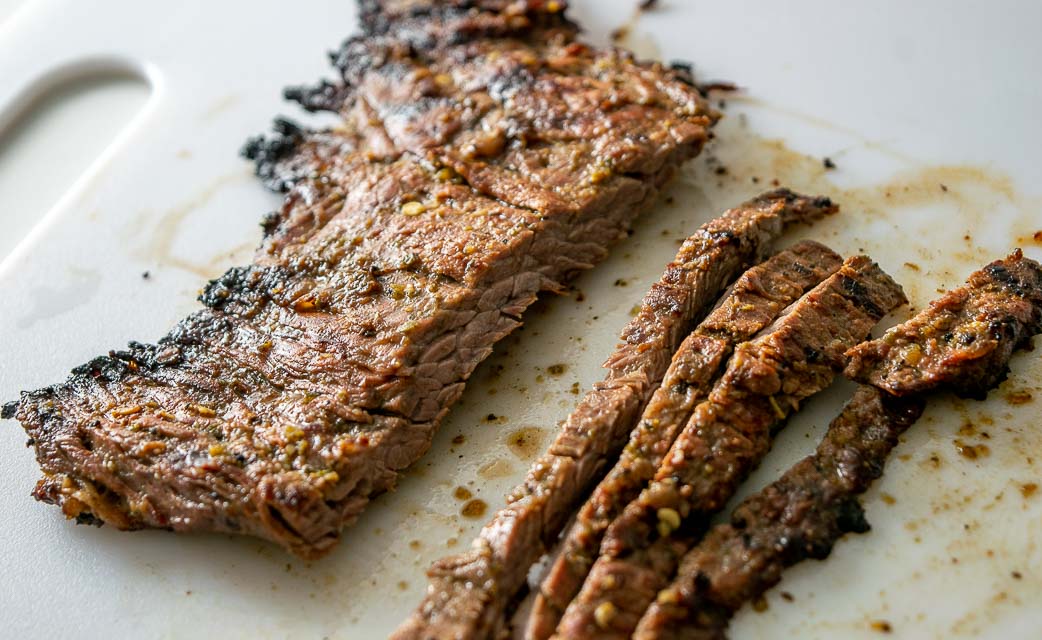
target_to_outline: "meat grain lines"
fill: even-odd
[[[882,472],[887,455],[897,443],[898,436],[920,416],[924,404],[921,398],[896,399],[872,386],[861,386],[831,425],[815,453],[793,466],[778,480],[741,503],[732,514],[730,524],[714,527],[698,545],[684,557],[673,581],[660,591],[641,619],[633,636],[642,639],[723,639],[730,618],[742,605],[755,599],[780,580],[782,569],[806,558],[824,559],[831,551],[834,542],[846,532],[865,532],[869,528],[857,498]]]
[[[853,350],[847,375],[879,386],[861,386],[831,425],[815,453],[794,465],[782,478],[737,506],[729,524],[718,526],[684,559],[672,584],[661,592],[640,622],[635,637],[641,640],[684,638],[694,640],[723,638],[732,613],[780,581],[782,569],[806,558],[826,558],[837,539],[847,532],[865,532],[868,528],[858,497],[882,472],[886,459],[900,435],[921,415],[925,393],[946,388],[971,397],[982,397],[1006,375],[1011,354],[1042,330],[1042,267],[1017,252],[972,274],[966,285],[943,296],[913,318]]]
[[[33,494],[80,522],[107,523],[122,529],[157,527],[180,531],[220,531],[266,537],[307,558],[326,553],[372,498],[394,486],[399,473],[427,450],[434,432],[474,369],[497,341],[519,326],[521,314],[541,292],[560,290],[569,277],[601,260],[683,161],[699,153],[716,118],[685,71],[637,61],[621,49],[594,49],[576,40],[577,27],[563,15],[565,2],[486,0],[363,0],[361,35],[347,41],[334,60],[338,79],[286,92],[309,108],[335,110],[343,122],[332,131],[311,132],[281,120],[273,137],[251,141],[244,149],[268,184],[286,193],[283,207],[264,221],[265,237],[251,265],[230,270],[207,286],[200,299],[205,305],[155,344],[135,343],[78,367],[66,382],[29,392],[3,409],[4,417],[18,417],[32,437],[43,475]]]
[[[424,602],[393,636],[399,640],[418,638],[492,638],[505,626],[505,612],[523,585],[529,568],[552,544],[577,503],[584,498],[605,462],[614,459],[627,440],[645,404],[665,374],[672,357],[699,317],[711,306],[725,286],[748,264],[758,262],[787,225],[812,221],[836,210],[828,199],[799,196],[783,189],[763,194],[708,223],[687,239],[645,298],[637,315],[623,330],[620,344],[605,364],[607,376],[580,400],[547,452],[532,467],[524,482],[508,497],[508,503],[483,529],[469,552],[436,562],[429,572],[431,580]],[[742,309],[727,305],[747,305],[757,282],[755,276],[744,280],[707,328],[736,312],[735,321],[755,319],[755,314],[741,315]],[[796,252],[822,256],[826,266],[832,259],[821,245],[804,245]],[[808,268],[798,278],[800,291],[820,268]],[[801,270],[794,253],[778,260]]]
[[[568,606],[556,631],[556,637],[629,637],[641,615],[675,570],[677,561],[706,526],[709,517],[724,506],[733,493],[768,452],[773,434],[804,400],[827,387],[846,364],[844,353],[865,338],[881,317],[906,301],[900,287],[866,256],[856,256],[845,261],[840,269],[789,307],[781,317],[753,339],[738,346],[706,400],[699,404],[665,456],[651,481],[607,529],[599,556],[575,599]]]
[[[564,539],[563,546],[537,596],[527,631],[529,637],[544,638],[552,634],[564,609],[578,591],[598,554],[603,534],[610,524],[653,476],[666,452],[698,403],[705,399],[718,372],[736,345],[749,339],[775,319],[782,309],[837,270],[843,259],[818,243],[803,242],[777,254],[747,271],[739,278],[714,310],[682,343],[615,465],[586,501]]]
[[[567,420],[554,444],[466,553],[434,563],[425,601],[393,637],[397,639],[488,638],[509,632],[507,621],[532,565],[554,542],[570,511],[591,490],[597,465],[615,460],[626,429],[632,430],[619,460],[583,506],[539,590],[522,630],[526,638],[723,638],[732,612],[778,582],[785,567],[809,557],[824,558],[844,532],[868,530],[857,498],[880,473],[897,439],[922,413],[924,393],[941,387],[978,397],[1004,377],[1010,354],[1042,329],[1042,268],[1017,252],[971,276],[969,283],[877,340],[858,344],[880,317],[905,302],[901,288],[865,256],[856,256],[837,266],[838,257],[816,243],[802,243],[773,256],[740,277],[709,316],[682,341],[639,420],[624,398],[633,393],[612,382],[622,379],[611,369],[621,353],[644,353],[651,361],[680,339],[675,336],[642,351],[627,340],[608,362],[608,378],[589,393]],[[722,506],[769,448],[771,436],[803,399],[828,385],[834,374],[844,370],[852,378],[873,383],[861,386],[832,424],[816,452],[737,508],[729,525],[717,527],[701,539],[711,515]],[[624,334],[649,336],[677,325],[638,332],[656,295],[654,290]]]

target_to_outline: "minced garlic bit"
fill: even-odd
[[[133,415],[139,413],[144,409],[139,405],[132,405],[119,408],[112,411],[112,415],[118,418]]]
[[[617,610],[614,604],[610,602],[603,602],[594,610],[594,617],[597,625],[602,629],[608,629],[617,614]]]
[[[426,206],[420,202],[412,201],[402,205],[401,210],[401,214],[408,216],[416,216],[421,214],[426,211]]]
[[[671,530],[675,530],[680,527],[681,521],[681,515],[674,509],[666,507],[668,508],[660,508],[657,513],[658,520],[662,523],[666,524]]]
[[[770,396],[768,399],[778,419],[784,419],[786,416],[786,414],[773,396]]]
[[[909,347],[904,356],[904,359],[907,364],[911,366],[916,366],[921,361],[923,354],[921,347],[916,344],[914,344]]]
[[[197,414],[203,417],[212,417],[216,416],[216,412],[211,408],[204,405],[198,404],[189,404],[188,408]]]
[[[672,588],[668,588],[663,590],[662,590],[657,594],[656,601],[660,604],[676,604],[680,600],[678,592]]]

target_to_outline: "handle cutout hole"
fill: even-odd
[[[7,114],[6,123],[0,131],[0,224],[3,228],[0,238],[0,261],[14,248],[92,165],[147,102],[151,92],[150,83],[130,70],[94,70],[78,75],[63,72],[41,82],[35,96],[29,97],[14,114]]]

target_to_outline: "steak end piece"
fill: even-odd
[[[524,310],[543,292],[561,290],[569,278],[601,261],[683,161],[699,153],[717,116],[682,74],[615,49],[597,49],[578,42],[559,2],[368,0],[363,4],[363,35],[351,39],[333,60],[340,76],[307,98],[340,114],[340,125],[329,131],[310,131],[281,119],[274,136],[250,141],[243,150],[269,185],[286,193],[282,208],[264,220],[265,237],[251,265],[232,269],[208,285],[199,300],[205,305],[155,344],[135,343],[76,368],[66,382],[23,394],[17,406],[2,411],[19,419],[34,442],[43,477],[33,494],[80,522],[105,522],[122,529],[156,528],[237,533],[266,538],[305,558],[326,554],[373,497],[394,487],[398,474],[426,451],[437,428],[473,371],[500,339],[518,327]]]
[[[971,275],[965,285],[946,294],[908,321],[886,332],[881,338],[864,343],[851,350],[846,375],[856,381],[877,386],[895,395],[905,395],[921,393],[943,386],[965,396],[979,398],[1006,376],[1008,360],[1012,351],[1042,328],[1042,266],[1017,250],[1006,258],[994,262]]]
[[[621,342],[605,363],[606,375],[581,401],[565,422],[548,451],[533,465],[524,482],[511,493],[506,507],[494,515],[467,553],[439,560],[429,570],[430,583],[425,599],[394,635],[397,640],[439,638],[489,638],[504,630],[507,609],[523,586],[530,566],[552,545],[576,505],[619,452],[653,391],[659,384],[679,344],[732,278],[751,263],[759,262],[787,225],[812,221],[836,210],[828,199],[804,197],[783,189],[764,194],[707,223],[687,240],[643,301],[638,315],[623,329]]]

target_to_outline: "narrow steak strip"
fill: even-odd
[[[661,384],[652,397],[618,462],[597,487],[584,505],[564,541],[563,548],[542,585],[526,630],[528,637],[542,640],[552,634],[564,609],[579,590],[598,553],[604,531],[653,476],[680,429],[687,421],[694,407],[705,398],[720,368],[730,355],[735,345],[751,338],[770,323],[783,309],[837,270],[842,263],[841,257],[820,244],[806,240],[744,272],[718,306],[684,341],[674,356]]]
[[[907,322],[886,332],[880,339],[861,344],[850,352],[851,360],[846,372],[851,379],[880,387],[895,395],[915,394],[943,386],[967,396],[982,397],[1006,376],[1008,360],[1012,351],[1039,331],[1042,320],[1042,270],[1037,262],[1024,257],[1019,249],[1005,259],[993,262],[970,276],[966,285],[946,294]]]
[[[428,572],[431,580],[425,600],[396,633],[394,638],[454,639],[491,637],[504,622],[505,610],[523,585],[529,568],[555,540],[578,500],[585,496],[605,462],[616,456],[653,391],[658,385],[678,344],[731,279],[751,262],[758,262],[787,224],[810,221],[835,210],[827,199],[802,197],[781,189],[761,196],[708,223],[686,241],[677,256],[644,299],[639,313],[622,332],[622,342],[606,362],[607,376],[586,395],[566,421],[547,454],[534,464],[523,484],[514,490],[506,506],[486,525],[468,553],[436,562]]]
[[[906,301],[900,287],[866,256],[849,258],[839,271],[803,297],[758,337],[737,347],[724,374],[705,402],[701,403],[665,457],[652,482],[609,527],[596,562],[576,599],[569,605],[556,633],[561,638],[597,637],[601,638],[628,637],[655,594],[668,582],[693,536],[703,529],[710,515],[724,506],[741,481],[757,465],[769,448],[772,434],[804,399],[826,387],[846,363],[844,352],[866,337],[874,324],[886,313]]]
[[[66,382],[24,394],[2,412],[25,425],[44,475],[33,494],[82,522],[106,522],[123,529],[158,527],[181,531],[211,530],[260,536],[309,558],[328,551],[372,497],[394,486],[398,473],[426,451],[435,430],[477,364],[489,354],[494,343],[519,325],[521,314],[540,292],[559,290],[568,278],[604,258],[610,245],[623,237],[679,163],[699,153],[715,116],[685,75],[611,49],[599,51],[574,42],[575,26],[542,2],[400,0],[364,3],[364,34],[337,58],[355,81],[336,90],[344,124],[331,132],[306,132],[283,121],[275,138],[248,143],[246,151],[271,185],[288,191],[283,208],[265,221],[266,237],[251,266],[232,269],[205,289],[202,309],[183,321],[156,344],[135,344],[77,368]],[[431,46],[417,41],[426,32]]]
[[[918,418],[922,408],[921,394],[940,387],[980,396],[996,385],[1007,370],[1012,352],[1042,330],[1042,266],[1017,252],[971,275],[966,285],[942,297],[912,319],[888,331],[883,338],[857,346],[848,372],[878,381],[883,390],[863,385],[833,422],[815,454],[796,464],[778,481],[743,502],[733,513],[730,524],[717,527],[682,562],[677,578],[659,596],[641,620],[635,636],[640,639],[718,639],[724,636],[731,614],[778,583],[783,569],[807,558],[824,559],[843,533],[868,531],[857,497],[879,476],[898,436]],[[967,344],[984,343],[979,352],[966,353]],[[908,362],[916,347],[923,355]],[[866,353],[871,355],[871,371],[867,371]],[[982,336],[978,323],[990,329]],[[970,342],[955,336],[974,336]],[[938,342],[938,335],[953,335]]]
[[[758,597],[780,581],[783,569],[807,558],[822,559],[828,556],[835,542],[847,532],[866,532],[869,527],[857,498],[882,472],[887,456],[897,444],[899,435],[918,419],[924,404],[919,397],[895,398],[871,386],[861,386],[831,425],[814,455],[807,457],[788,470],[780,479],[736,507],[729,524],[715,527],[682,561],[675,581],[662,591],[640,621],[633,637],[643,640],[723,640],[731,616],[745,603]]]

